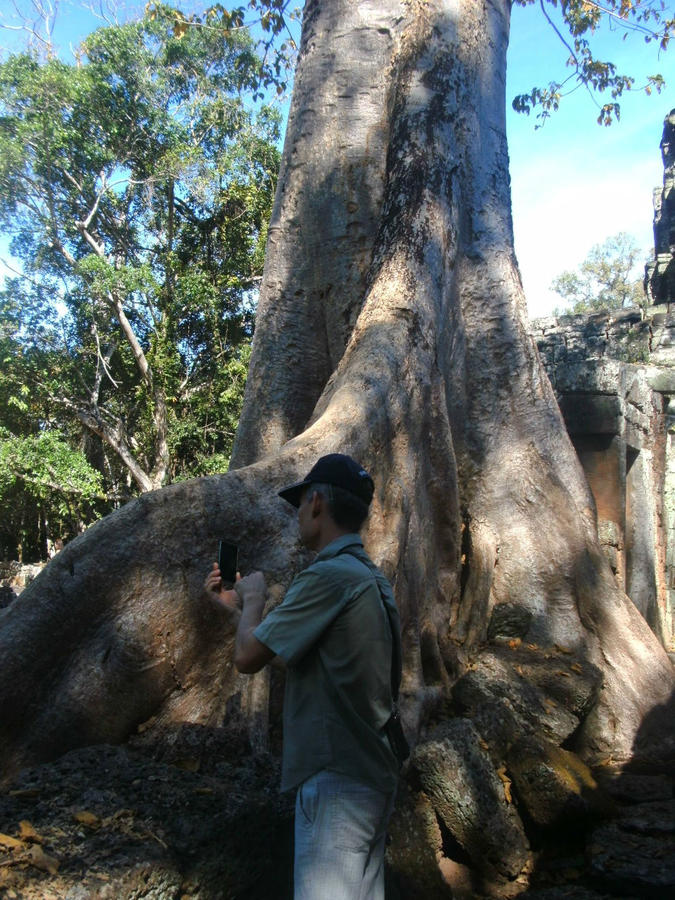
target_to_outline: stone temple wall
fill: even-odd
[[[572,441],[578,453],[596,501],[600,538],[618,580],[668,650],[675,652],[675,313],[661,305],[642,310],[638,308],[582,315],[568,315],[532,320],[530,329],[556,393]]]

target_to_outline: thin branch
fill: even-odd
[[[660,32],[655,31],[644,25],[631,19],[622,16],[615,11],[590,0],[584,0],[584,5],[593,8],[609,17],[617,20],[624,29],[636,31],[656,38],[661,36]]]
[[[574,61],[577,72],[579,69],[579,61],[575,51],[570,46],[566,39],[551,18],[548,13],[545,6],[544,0],[539,0],[541,10],[546,19],[562,43],[569,52],[571,57]]]

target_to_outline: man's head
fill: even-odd
[[[327,542],[324,538],[332,539],[339,534],[359,531],[367,515],[374,491],[374,485],[370,475],[354,460],[345,454],[331,454],[320,458],[304,479],[280,491],[279,495],[298,509],[301,538],[306,545],[315,549]]]

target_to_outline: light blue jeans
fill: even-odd
[[[387,826],[393,809],[395,795],[381,792],[344,775],[324,770],[306,780],[298,790],[296,798],[295,837],[294,900],[384,900],[384,856]]]

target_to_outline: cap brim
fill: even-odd
[[[298,508],[300,504],[303,490],[310,482],[304,480],[287,487],[278,492],[278,495],[296,508]]]

